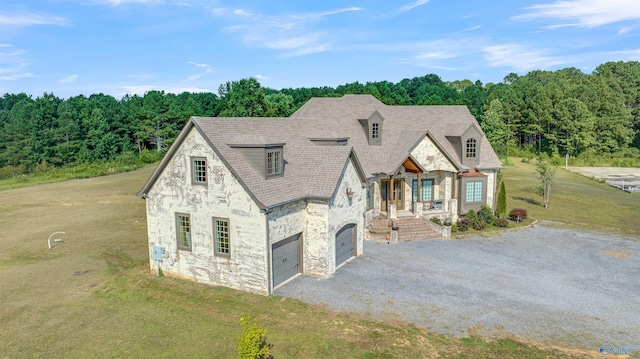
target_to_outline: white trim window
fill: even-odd
[[[229,220],[224,218],[213,218],[214,241],[215,253],[217,255],[230,256],[230,231]]]
[[[470,203],[478,202],[482,202],[483,194],[483,181],[470,181],[466,183],[466,189],[465,202]]]
[[[282,148],[276,149],[270,149],[266,150],[266,173],[267,177],[271,176],[280,175],[282,172]]]

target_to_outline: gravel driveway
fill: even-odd
[[[640,344],[640,241],[634,238],[557,228],[544,224],[487,238],[475,238],[460,240],[428,240],[392,244],[365,241],[364,255],[341,267],[331,279],[321,279],[310,276],[300,276],[276,291],[277,295],[325,305],[334,310],[365,313],[380,319],[398,319],[422,326],[432,331],[463,336],[471,334],[491,335],[501,332],[513,333],[517,336],[577,348],[596,349],[605,343],[616,346]]]

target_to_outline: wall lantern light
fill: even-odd
[[[354,191],[349,187],[347,187],[346,190],[346,194],[349,200],[352,200],[353,199]]]

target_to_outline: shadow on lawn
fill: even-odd
[[[536,200],[530,198],[520,197],[511,196],[512,199],[526,202],[527,203],[533,205],[542,206],[544,205],[540,202]]]

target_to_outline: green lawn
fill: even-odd
[[[507,193],[508,210],[518,207],[527,209],[529,215],[540,220],[558,221],[578,228],[598,230],[640,237],[640,193],[628,193],[614,188],[600,182],[566,170],[558,168],[553,179],[551,196],[548,209],[542,206],[542,196],[538,194],[536,188],[540,183],[536,176],[534,164],[523,163],[520,159],[512,158],[513,165],[506,166],[503,170]]]
[[[509,339],[486,340],[475,337],[459,338],[431,333],[421,328],[393,320],[377,321],[362,315],[334,312],[324,308],[278,297],[267,297],[152,275],[149,270],[144,201],[134,196],[151,173],[152,166],[137,171],[109,176],[53,183],[0,191],[0,358],[232,358],[235,342],[241,330],[239,318],[248,313],[267,329],[267,340],[274,345],[272,352],[276,358],[579,358],[597,354],[565,349],[544,348]],[[527,198],[538,199],[524,187],[530,167],[518,165],[507,170],[508,195],[526,198],[521,202],[534,216],[559,220],[553,216],[540,216],[560,208],[560,188],[552,200],[549,211],[527,203]],[[594,182],[577,176],[574,180],[589,190],[621,195]],[[51,250],[47,249],[47,237],[54,231],[64,231],[63,242]],[[510,207],[522,204],[510,199]],[[561,179],[574,174],[560,174]]]

